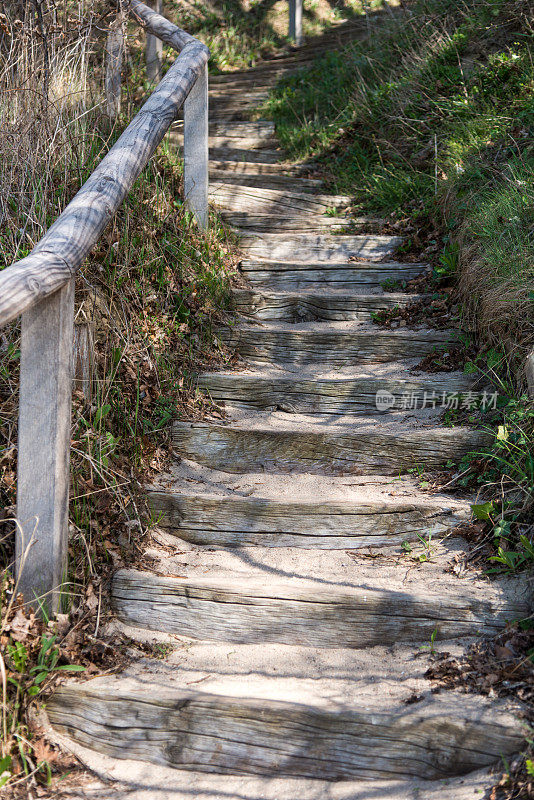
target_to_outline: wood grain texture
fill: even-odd
[[[18,590],[37,612],[37,599],[41,600],[49,613],[57,611],[67,565],[70,433],[74,327],[74,280],[26,312],[22,318],[18,450],[16,557]]]
[[[93,681],[84,684],[63,686],[48,702],[47,709],[52,724],[82,744],[118,758],[139,759],[177,768],[236,775],[297,776],[334,781],[351,778],[385,778],[418,777],[430,779],[463,774],[514,753],[523,744],[520,725],[502,704],[485,705],[465,696],[427,698],[424,702],[387,712],[369,712],[364,708],[323,708],[283,701],[233,697],[174,687],[137,685],[108,677],[108,685]]]
[[[289,0],[289,39],[293,41],[298,48],[303,44],[303,32],[302,28],[303,10],[303,0]]]
[[[395,410],[400,410],[403,394],[416,394],[421,405],[424,396],[437,398],[438,407],[444,393],[465,393],[473,388],[473,376],[459,374],[425,376],[394,379],[381,377],[303,378],[293,374],[286,377],[271,374],[227,373],[212,372],[199,375],[198,386],[207,391],[212,400],[228,403],[233,406],[261,410],[284,410],[289,412],[330,414],[367,413],[377,414],[376,394],[379,390],[392,393],[397,400]]]
[[[202,230],[207,230],[209,219],[208,196],[209,179],[208,170],[208,66],[204,64],[184,103],[184,164],[184,197],[187,205]]]
[[[227,212],[219,210],[220,215],[226,223],[232,225],[249,235],[251,231],[259,233],[270,231],[279,233],[286,232],[299,232],[306,231],[312,234],[326,234],[334,232],[355,233],[362,230],[379,232],[384,221],[365,217],[330,217],[322,215],[279,214],[281,215],[243,212]],[[268,180],[277,176],[261,176]],[[250,176],[252,185],[253,176]],[[223,175],[221,170],[218,175]],[[272,185],[276,185],[275,179]]]
[[[222,148],[237,148],[243,150],[251,150],[265,148],[268,152],[277,147],[277,140],[272,136],[267,133],[250,136],[236,137],[229,134],[221,134],[219,135],[210,133],[208,139],[210,152]],[[169,141],[171,145],[177,148],[181,148],[183,144],[183,134],[179,131],[171,131],[169,134]]]
[[[392,255],[402,241],[401,237],[374,235],[370,234],[329,236],[325,234],[296,233],[286,238],[273,232],[259,235],[243,236],[241,242],[244,253],[251,259],[266,259],[278,261],[328,263],[348,260],[353,257],[377,261]]]
[[[224,172],[225,176],[231,174],[240,174],[244,173],[262,175],[272,175],[291,176],[296,177],[309,172],[310,166],[305,164],[299,165],[290,165],[279,163],[228,160],[222,161],[212,158],[209,163],[210,169]]]
[[[261,292],[248,289],[235,289],[232,293],[232,308],[237,312],[262,320],[294,323],[314,321],[328,321],[361,320],[370,321],[372,312],[404,306],[422,299],[424,295],[393,293],[371,294],[358,294],[334,290],[328,295],[326,287],[321,290],[317,289],[315,293],[311,290],[298,292]]]
[[[274,136],[274,124],[269,121],[262,121],[252,122],[248,121],[240,122],[227,122],[229,121],[218,122],[211,119],[208,127],[209,135],[213,137],[223,137],[229,139],[253,139],[257,137],[260,143],[266,136],[274,142],[278,141]],[[177,121],[172,129],[172,133],[183,134],[183,123]]]
[[[241,264],[241,270],[251,284],[281,291],[291,291],[313,289],[329,287],[335,289],[357,290],[359,286],[380,287],[385,281],[392,280],[399,281],[408,280],[425,272],[426,266],[422,264],[384,262],[379,264],[360,261],[352,263],[347,261],[326,263],[311,262],[306,264],[295,262],[261,261],[244,259]]]
[[[162,76],[162,65],[163,41],[158,37],[147,32],[145,43],[145,51],[146,73],[147,80],[155,83],[160,81]],[[153,8],[158,14],[162,14],[162,0],[152,0],[151,4]]]
[[[179,455],[209,467],[232,473],[247,471],[302,472],[312,474],[338,475],[347,474],[398,474],[416,466],[431,468],[441,467],[450,459],[456,462],[469,452],[488,446],[493,438],[490,433],[464,428],[426,428],[397,433],[384,432],[378,428],[360,433],[346,428],[338,432],[318,425],[315,431],[293,429],[276,430],[256,428],[252,429],[205,423],[191,423],[178,421],[173,424],[173,445]]]
[[[67,283],[80,267],[161,141],[207,61],[210,52],[205,46],[136,0],[131,0],[131,10],[155,33],[181,52],[165,77],[109,152],[29,256],[0,272],[0,327]]]
[[[396,361],[406,358],[418,358],[433,352],[452,340],[451,331],[411,331],[403,329],[387,332],[378,328],[374,332],[368,329],[361,332],[356,328],[343,329],[334,327],[337,323],[325,323],[320,327],[301,330],[282,325],[277,326],[273,323],[269,327],[251,326],[245,325],[233,328],[221,328],[218,332],[220,339],[242,357],[259,363],[306,364],[320,363],[324,366],[348,366],[362,363]]]
[[[244,546],[317,548],[326,550],[401,545],[404,540],[416,540],[418,535],[443,535],[456,525],[470,518],[470,506],[452,508],[429,500],[427,504],[404,502],[332,502],[327,498],[313,502],[287,502],[258,497],[188,495],[170,491],[149,491],[149,503],[158,520],[158,524],[188,542],[213,547],[240,547]]]
[[[106,61],[105,80],[106,112],[108,117],[111,121],[115,121],[120,111],[121,101],[121,75],[125,44],[125,36],[126,14],[120,9],[112,23],[106,41]]]
[[[94,325],[90,321],[74,324],[73,368],[72,366],[73,385],[73,389],[82,392],[86,403],[90,403],[93,396],[93,383],[95,362],[94,333]]]
[[[404,642],[428,642],[434,631],[437,640],[466,636],[490,634],[503,628],[509,620],[527,614],[528,603],[496,598],[480,598],[461,583],[455,597],[433,595],[421,589],[420,593],[376,590],[370,587],[323,586],[319,583],[281,580],[269,573],[260,581],[248,580],[243,574],[195,578],[171,578],[130,570],[120,570],[114,574],[112,589],[113,609],[120,619],[132,625],[198,639],[242,643],[267,642],[318,647],[360,648]]]
[[[236,145],[235,143],[231,146],[216,146],[210,143],[210,157],[215,160],[241,164],[248,163],[255,163],[275,165],[283,158],[283,151],[279,149],[262,149],[254,150]]]
[[[228,186],[232,185],[273,189],[277,188],[292,191],[295,187],[295,179],[290,176],[272,174],[268,175],[241,173],[234,173],[224,170],[216,170],[210,169],[210,176],[211,180],[218,183],[223,183]],[[298,185],[299,193],[303,193],[314,192],[322,187],[323,182],[318,180],[299,178]],[[246,216],[242,214],[244,222],[246,220]],[[328,217],[327,222],[332,219]],[[273,227],[277,229],[278,225]]]
[[[285,213],[285,209],[291,209],[300,213],[323,214],[330,208],[346,209],[350,203],[350,198],[344,196],[314,195],[297,192],[289,192],[282,190],[227,185],[223,183],[212,182],[210,189],[210,196],[215,205],[220,206],[229,211],[244,211],[258,213],[267,212],[271,209],[277,209],[276,214]]]

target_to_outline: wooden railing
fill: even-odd
[[[208,110],[207,47],[138,0],[129,0],[127,10],[151,34],[174,48],[179,54],[174,63],[141,109],[78,193],[28,256],[0,272],[0,328],[22,314],[20,370],[16,558],[17,590],[24,593],[26,603],[42,598],[48,609],[56,609],[65,580],[67,545],[74,304],[74,277],[176,118],[180,107],[184,107],[184,198],[202,229],[208,225]]]
[[[289,0],[289,38],[293,40],[297,46],[301,46],[303,42],[302,24],[303,6],[303,0]]]

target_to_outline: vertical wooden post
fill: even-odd
[[[145,50],[146,70],[147,79],[153,83],[160,82],[162,75],[162,62],[163,44],[162,40],[158,37],[151,34],[147,33],[146,38]],[[153,0],[147,4],[154,9],[158,14],[162,14],[162,0]]]
[[[124,54],[125,26],[126,17],[124,11],[120,10],[108,34],[106,44],[105,83],[106,107],[106,112],[108,117],[111,121],[115,121],[120,111],[121,99],[121,73]]]
[[[89,322],[75,324],[74,329],[73,364],[72,371],[73,389],[83,393],[86,403],[90,403],[92,399],[93,389],[94,357],[94,326]]]
[[[16,562],[18,590],[24,594],[25,601],[37,608],[36,598],[41,599],[47,609],[53,612],[57,609],[67,561],[69,471],[71,406],[71,382],[74,310],[74,280],[23,314],[22,321],[18,449],[18,468]]]
[[[294,41],[297,46],[301,46],[303,42],[302,27],[303,0],[289,0],[289,37]]]
[[[200,227],[206,231],[208,224],[208,70],[205,64],[184,104],[184,192],[187,205],[193,213]]]

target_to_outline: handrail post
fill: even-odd
[[[121,105],[121,76],[125,45],[125,36],[126,16],[124,12],[120,10],[108,33],[105,51],[105,78],[106,112],[111,122],[115,122],[119,114]]]
[[[295,42],[296,46],[301,46],[303,42],[302,27],[302,21],[303,7],[302,0],[289,0],[289,38]]]
[[[158,37],[147,32],[146,37],[145,51],[146,69],[146,75],[148,80],[152,83],[156,83],[160,81],[162,76],[162,65],[163,41]],[[153,10],[160,14],[162,13],[162,0],[153,0],[150,4]]]
[[[74,309],[74,280],[71,279],[64,287],[40,302],[22,315],[18,452],[16,563],[17,591],[23,593],[25,602],[37,606],[37,598],[50,613],[57,610],[67,565],[69,472]]]
[[[186,203],[194,215],[200,227],[205,231],[208,225],[208,68],[205,64],[184,104],[184,192]]]

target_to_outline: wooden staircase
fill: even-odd
[[[394,261],[400,238],[376,234],[380,221],[350,219],[350,198],[325,195],[319,182],[301,176],[302,168],[285,166],[271,122],[250,120],[253,111],[280,74],[306,63],[318,52],[355,36],[357,26],[328,34],[322,42],[241,73],[212,79],[212,199],[224,218],[242,231],[242,273],[249,286],[234,293],[235,308],[246,319],[221,331],[221,338],[244,359],[244,368],[200,375],[199,386],[227,409],[228,417],[205,422],[176,421],[173,432],[176,461],[173,472],[148,490],[163,532],[151,552],[154,571],[122,570],[114,575],[112,591],[115,614],[132,636],[176,645],[165,661],[142,659],[124,674],[64,685],[48,704],[49,719],[66,743],[100,774],[120,781],[105,797],[268,800],[468,798],[488,786],[487,772],[474,772],[511,755],[521,747],[522,731],[514,704],[456,692],[434,694],[425,676],[431,639],[453,653],[478,636],[492,633],[530,610],[523,588],[468,572],[458,577],[448,568],[451,557],[465,545],[453,529],[470,518],[470,503],[444,494],[423,492],[411,472],[414,468],[437,467],[485,444],[487,434],[465,427],[443,427],[438,409],[402,408],[400,398],[470,391],[473,379],[459,373],[426,373],[412,369],[423,356],[448,346],[456,332],[420,328],[383,329],[371,324],[370,312],[407,303],[413,296],[382,291],[383,281],[418,276],[425,265]],[[386,412],[376,407],[376,392],[391,392],[400,404]],[[419,563],[401,554],[406,540],[429,557]]]

